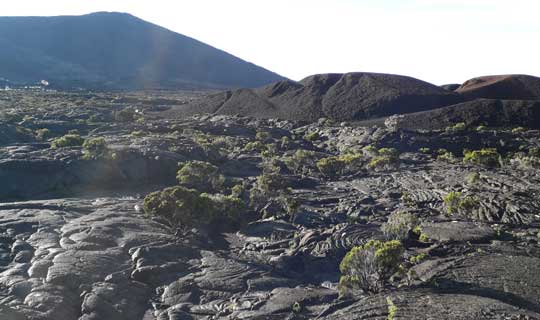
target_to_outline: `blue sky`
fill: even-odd
[[[536,0],[408,0],[271,0],[151,0],[61,0],[39,1],[11,1],[0,6],[0,15],[50,15],[81,14],[99,11],[117,11],[126,12],[202,41],[295,80],[315,73],[361,71],[380,72],[410,75],[436,84],[460,83],[474,76],[493,74],[524,73],[540,76],[540,18],[540,1]]]

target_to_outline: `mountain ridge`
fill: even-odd
[[[195,39],[143,20],[127,13],[109,12],[98,12],[80,16],[24,17],[0,17],[0,67],[2,71],[0,76],[17,82],[32,83],[45,79],[60,87],[102,87],[106,89],[185,88],[222,88],[255,87],[285,79],[281,76]]]

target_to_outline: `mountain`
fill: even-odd
[[[54,86],[63,88],[82,87],[113,89],[168,88],[219,88],[256,87],[285,79],[279,75],[196,40],[142,20],[129,14],[100,12],[81,16],[27,17],[0,17],[0,77],[21,83],[36,83],[45,78]]]
[[[399,121],[398,127],[402,129],[416,130],[420,129],[427,130],[438,130],[447,128],[459,123],[463,123],[470,128],[475,128],[481,125],[488,125],[491,127],[515,127],[520,126],[531,128],[540,129],[540,101],[536,100],[511,100],[489,99],[476,99],[451,106],[420,112],[408,114],[404,115]]]
[[[213,94],[183,106],[175,107],[170,111],[178,116],[198,113],[235,114],[264,118],[277,118],[295,120],[315,121],[321,117],[325,117],[337,120],[359,120],[387,116],[395,114],[417,112],[455,104],[463,101],[459,94],[449,91],[437,86],[411,77],[388,74],[358,72],[342,74],[322,74],[310,76],[299,82],[288,81],[281,81],[255,89],[241,89]]]
[[[530,100],[540,100],[540,78],[528,75],[523,75],[518,74],[514,75],[498,75],[478,77],[468,80],[455,90],[457,92],[469,99],[479,98],[494,99]]]

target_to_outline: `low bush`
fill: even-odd
[[[105,140],[102,136],[98,138],[93,138],[85,140],[83,144],[83,151],[85,159],[94,159],[107,156],[108,152],[108,148]]]
[[[41,141],[45,141],[50,138],[52,137],[52,135],[51,131],[47,128],[43,128],[41,129],[37,129],[35,132],[35,136],[37,140]]]
[[[425,260],[428,256],[426,253],[421,253],[415,256],[410,257],[409,260],[412,264],[418,264]]]
[[[174,227],[188,228],[197,227],[211,230],[226,231],[235,230],[241,227],[245,223],[242,215],[244,208],[243,202],[238,198],[233,196],[213,195],[198,192],[197,190],[185,188],[181,186],[178,186],[151,193],[145,197],[143,206],[145,213],[149,215],[162,217]]]
[[[480,180],[480,174],[478,172],[474,172],[466,176],[466,181],[469,185],[473,185],[479,182]]]
[[[451,133],[465,131],[467,127],[465,123],[464,122],[460,122],[448,127],[444,130],[448,133]]]
[[[264,143],[267,143],[272,141],[272,136],[270,132],[266,131],[257,131],[255,136],[256,140],[260,141]]]
[[[453,191],[447,194],[443,199],[447,212],[450,214],[456,213],[459,207],[459,203],[461,200],[462,193]]]
[[[440,149],[436,152],[438,153],[437,160],[446,162],[451,163],[457,163],[458,160],[457,159],[454,155],[454,154],[450,152],[445,149]]]
[[[463,196],[462,193],[452,191],[447,194],[443,199],[448,214],[453,214],[457,213],[461,210],[472,210],[478,207],[479,201],[475,197],[469,196]]]
[[[517,127],[515,128],[514,128],[510,131],[514,134],[525,132],[527,130],[523,127]]]
[[[406,212],[396,211],[390,215],[386,223],[381,226],[381,229],[386,239],[391,240],[404,240],[408,239],[411,232],[418,226],[419,222],[417,217],[411,213]]]
[[[486,148],[479,150],[465,150],[464,153],[463,163],[470,163],[484,166],[493,167],[500,166],[502,162],[502,157],[495,148]]]
[[[487,130],[487,127],[484,125],[479,125],[476,129],[477,132],[482,132]]]
[[[308,133],[304,136],[304,140],[312,142],[320,139],[320,136],[318,132],[314,131]]]
[[[139,131],[135,131],[131,132],[131,136],[136,137],[143,137],[147,134],[143,131],[137,130]]]
[[[341,295],[345,295],[350,290],[361,290],[374,293],[380,291],[391,276],[400,270],[401,264],[403,258],[404,248],[400,241],[395,240],[384,242],[377,240],[371,240],[362,246],[355,247],[349,251],[340,263],[340,270],[342,274],[339,284],[339,290]]]
[[[220,191],[223,187],[225,179],[219,172],[219,168],[207,162],[194,160],[183,163],[178,171],[176,177],[179,184],[189,188],[197,189],[202,192],[209,192]]]
[[[262,152],[266,150],[267,150],[266,145],[260,141],[252,141],[254,142],[249,142],[245,144],[244,149],[244,151],[253,152]]]
[[[353,173],[360,170],[362,168],[363,158],[363,154],[359,153],[347,153],[342,155],[323,158],[317,161],[316,165],[320,172],[326,177],[331,178],[342,175],[346,173]]]
[[[369,169],[385,169],[391,167],[396,167],[399,163],[399,153],[397,149],[391,148],[382,148],[378,150],[377,149],[375,157],[372,158],[368,165]]]
[[[84,141],[84,140],[80,135],[72,134],[68,134],[61,137],[54,139],[51,143],[51,148],[55,149],[60,148],[68,147],[79,146],[83,145]]]
[[[345,163],[338,157],[333,156],[335,157],[331,157],[323,158],[317,161],[316,165],[319,170],[324,176],[329,177],[335,177],[339,175],[343,172],[345,165]]]
[[[310,174],[313,168],[315,168],[317,159],[314,152],[307,150],[299,149],[289,157],[285,158],[284,162],[288,169],[292,171],[297,174]]]
[[[134,122],[140,119],[142,119],[142,115],[132,108],[125,108],[123,109],[118,111],[114,111],[113,113],[113,117],[115,121],[122,122]]]

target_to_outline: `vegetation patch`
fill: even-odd
[[[51,131],[47,128],[43,128],[41,129],[37,129],[35,132],[35,136],[38,141],[45,141],[52,137],[53,136]]]
[[[182,186],[178,186],[151,193],[145,197],[143,206],[146,214],[163,218],[173,227],[188,228],[196,227],[206,229],[223,231],[236,230],[244,224],[245,219],[242,214],[245,210],[243,203],[239,198],[232,196],[225,196],[220,194],[214,195],[203,193],[193,189],[189,189]]]
[[[109,151],[106,141],[102,136],[98,138],[94,138],[85,140],[83,144],[83,159],[94,159],[102,157],[106,157],[108,155]]]
[[[51,143],[51,148],[55,149],[59,148],[70,147],[78,146],[82,146],[84,142],[84,140],[80,135],[74,134],[68,134],[61,137],[54,139]]]
[[[389,296],[386,298],[388,309],[388,313],[387,320],[394,320],[397,313],[398,308],[397,307]]]
[[[348,153],[339,156],[335,156],[323,158],[317,161],[316,165],[320,172],[325,176],[329,178],[333,178],[342,175],[346,173],[352,173],[361,170],[363,161],[363,153]]]
[[[190,188],[196,189],[202,192],[212,192],[222,190],[225,180],[225,179],[219,172],[218,167],[207,162],[194,160],[182,164],[179,170],[178,170],[176,178],[180,185]]]
[[[495,148],[487,148],[479,150],[465,150],[464,153],[463,163],[470,163],[483,166],[494,167],[500,166],[502,162],[502,157]]]
[[[449,215],[457,213],[461,210],[472,210],[478,207],[478,203],[479,203],[477,199],[471,196],[464,196],[459,192],[451,191],[443,198],[447,212]]]
[[[465,131],[467,128],[466,124],[464,122],[460,122],[448,127],[444,130],[448,133],[453,133]]]
[[[390,215],[386,223],[381,226],[381,230],[387,239],[396,240],[405,240],[409,238],[411,232],[418,226],[419,222],[417,217],[411,213],[406,212],[396,211]]]
[[[376,156],[369,162],[368,167],[372,169],[384,169],[392,167],[395,167],[399,165],[399,153],[397,149],[391,148],[382,148],[376,151]]]
[[[400,241],[394,240],[385,242],[377,240],[371,240],[362,246],[355,247],[349,251],[343,259],[340,265],[340,270],[342,274],[339,284],[340,295],[346,295],[349,290],[362,290],[366,292],[379,292],[391,276],[395,273],[400,270],[400,265],[403,259],[404,248]]]

